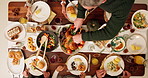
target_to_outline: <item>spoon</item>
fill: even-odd
[[[44,53],[43,56],[43,60],[45,58],[46,50],[48,42],[48,38],[45,43]]]
[[[41,48],[43,44],[47,39],[47,37],[45,36],[43,36],[41,37],[40,46],[37,52],[36,57],[39,55],[40,51]]]
[[[44,50],[43,57],[38,63],[44,63],[44,57],[45,59],[46,50],[48,41],[48,37],[45,42],[45,46]],[[46,37],[47,37],[47,36],[46,35]]]

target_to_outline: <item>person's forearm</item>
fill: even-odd
[[[55,70],[52,76],[52,78],[57,78],[59,72],[56,70]]]
[[[78,9],[77,18],[85,18],[85,13],[86,9],[84,9],[78,2]]]

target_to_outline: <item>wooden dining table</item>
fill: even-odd
[[[8,20],[11,21],[19,21],[19,18],[24,17],[26,17],[27,9],[25,6],[25,2],[10,2],[8,6]],[[65,18],[61,11],[62,11],[62,6],[61,8],[60,2],[47,1],[49,2],[47,2],[51,8],[52,11],[56,13],[56,17],[54,18],[60,18],[62,19],[62,23],[63,25],[72,23],[67,19]],[[101,25],[105,23],[104,16],[104,10],[103,10],[98,7],[99,8],[97,8],[87,16],[87,17],[83,24],[85,24],[86,26],[87,22],[88,21],[94,19],[100,20],[99,21],[99,22]],[[134,4],[132,8],[130,14],[129,12],[128,20],[127,18],[126,23],[131,23],[131,18],[134,12],[135,12],[140,9],[148,10],[147,9],[147,5],[145,4]],[[19,14],[15,16],[14,14],[15,14],[13,10],[16,10],[14,9],[18,9],[21,10],[17,13]],[[52,20],[51,25],[56,25],[54,21],[53,22]]]
[[[47,51],[46,56],[48,60],[49,64],[47,71],[50,71],[51,73],[52,74],[59,65],[64,66],[65,66],[65,68],[61,73],[60,71],[59,75],[71,75],[71,73],[66,71],[67,69],[66,63],[67,59],[70,55],[68,55],[63,52],[48,52]],[[124,70],[128,71],[130,72],[132,76],[143,76],[145,73],[145,69],[144,65],[139,65],[135,63],[133,62],[135,61],[129,62],[124,58],[126,58],[130,56],[134,56],[132,57],[137,56],[143,56],[141,57],[146,58],[146,55],[144,54],[138,54],[136,55],[119,55],[123,58],[125,65]],[[82,54],[84,54],[88,59],[89,54],[91,54],[91,58],[96,58],[100,61],[99,62],[97,65],[93,65],[91,62],[90,67],[90,72],[87,72],[86,70],[86,75],[90,75],[91,76],[95,75],[97,69],[98,70],[99,70],[103,60],[104,60],[104,59],[108,54],[97,53],[91,52],[78,52]],[[24,56],[27,58],[31,56],[32,54],[36,54],[37,53],[33,53],[26,50],[23,50]],[[50,60],[50,59],[53,55],[57,56],[57,60],[55,63],[51,63]],[[97,54],[100,56],[95,56],[95,54]],[[59,58],[60,60],[59,62],[58,60]],[[120,77],[122,74],[121,72]],[[105,75],[108,76],[110,75]]]
[[[10,2],[8,6],[8,21],[16,21],[18,22],[20,17],[26,17],[27,8],[23,5],[25,5],[25,2]],[[52,74],[56,68],[56,67],[60,65],[65,66],[67,65],[65,64],[69,55],[66,54],[62,52],[48,52],[47,51],[46,56],[48,59],[49,64],[48,69],[51,73]],[[125,63],[125,69],[123,70],[126,70],[130,72],[132,76],[143,76],[145,73],[145,69],[144,65],[139,65],[133,62],[134,63],[128,63],[124,58],[128,56],[137,56],[135,55],[121,55],[121,56],[123,59]],[[97,58],[99,60],[99,64],[95,65],[91,64],[90,66],[91,68],[90,67],[90,72],[85,71],[87,75],[91,75],[91,76],[95,75],[96,69],[97,71],[100,67],[103,60],[108,54],[97,53],[87,52],[79,52],[87,56],[87,58],[90,53],[92,57],[93,58]],[[57,17],[62,19],[62,23],[63,25],[67,24],[71,24],[71,22],[65,18],[61,11],[62,9],[61,4],[60,6],[60,2],[56,1],[52,1],[50,0],[47,2],[51,8],[52,11],[56,13],[56,17],[54,18],[58,18]],[[95,9],[95,10],[88,15],[84,23],[86,25],[89,20],[94,19],[98,19],[100,23],[100,24],[104,24],[105,23],[104,16],[104,11],[102,9],[98,8]],[[132,8],[130,14],[129,12],[128,20],[127,18],[126,23],[131,23],[131,18],[133,13],[138,10],[140,9],[144,9],[147,10],[147,5],[145,4],[134,4]],[[58,57],[59,58],[63,60],[61,61],[56,61],[55,63],[51,63],[50,60],[50,59],[52,55],[57,55]],[[26,58],[31,57],[29,56],[35,53],[31,52],[30,52],[25,49],[22,49],[23,52],[25,57]],[[59,73],[59,75],[71,75],[71,73],[70,72],[66,72],[67,68],[65,68],[64,71]],[[147,56],[144,54],[136,54],[143,57],[144,58]],[[55,22],[52,21],[50,25],[55,25]],[[98,54],[100,55],[99,57],[95,57],[94,54]],[[17,13],[14,12],[17,11]],[[107,75],[105,76],[110,76],[108,75]],[[120,76],[122,75],[121,73]]]

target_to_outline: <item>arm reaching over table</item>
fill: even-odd
[[[79,77],[81,78],[85,78],[86,74],[87,73],[82,72]]]
[[[26,0],[26,2],[25,6],[27,7],[27,11],[26,16],[28,18],[33,14],[31,10],[31,8],[34,2],[35,3],[37,1],[42,1],[47,2],[49,0]]]
[[[74,21],[74,25],[76,29],[75,30],[74,32],[76,32],[82,25],[84,21],[85,15],[85,13],[86,9],[84,9],[78,2],[78,12],[76,20]]]
[[[106,73],[106,70],[98,70],[97,69],[96,74],[93,78],[101,78],[105,77]],[[126,78],[130,78],[131,75],[132,74],[127,71],[123,71],[123,76],[121,77]]]
[[[66,0],[61,0],[62,12],[63,16],[64,15],[67,19],[68,17],[66,13]]]
[[[130,78],[131,75],[132,74],[127,71],[123,71],[123,78]]]
[[[52,78],[57,78],[59,72],[63,71],[65,67],[63,66],[58,66],[54,72]]]
[[[97,70],[96,73],[97,77],[100,78],[104,77],[106,75],[106,71],[104,70]]]
[[[123,26],[127,18],[130,11],[135,0],[121,0],[123,1],[117,0],[92,0],[92,2],[89,0],[79,0],[78,11],[77,18],[81,18],[81,19],[85,17],[85,13],[86,9],[92,9],[96,7],[99,7],[104,10],[110,13],[112,13],[112,15],[110,19],[107,23],[106,27],[105,27],[101,29],[96,31],[86,32],[82,33],[82,37],[81,35],[83,41],[87,41],[102,40],[108,40],[114,38],[116,36]],[[79,28],[82,23],[82,21],[80,24],[78,21],[76,27]],[[80,37],[79,39],[81,39]]]

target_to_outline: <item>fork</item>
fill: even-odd
[[[37,10],[38,6],[37,5],[33,11],[32,10],[32,15],[30,14],[27,19],[28,21],[30,19],[36,10]]]
[[[90,64],[91,58],[91,54],[89,54],[88,65],[88,73],[90,70]]]
[[[118,63],[119,67],[124,71],[124,70],[120,63]]]

